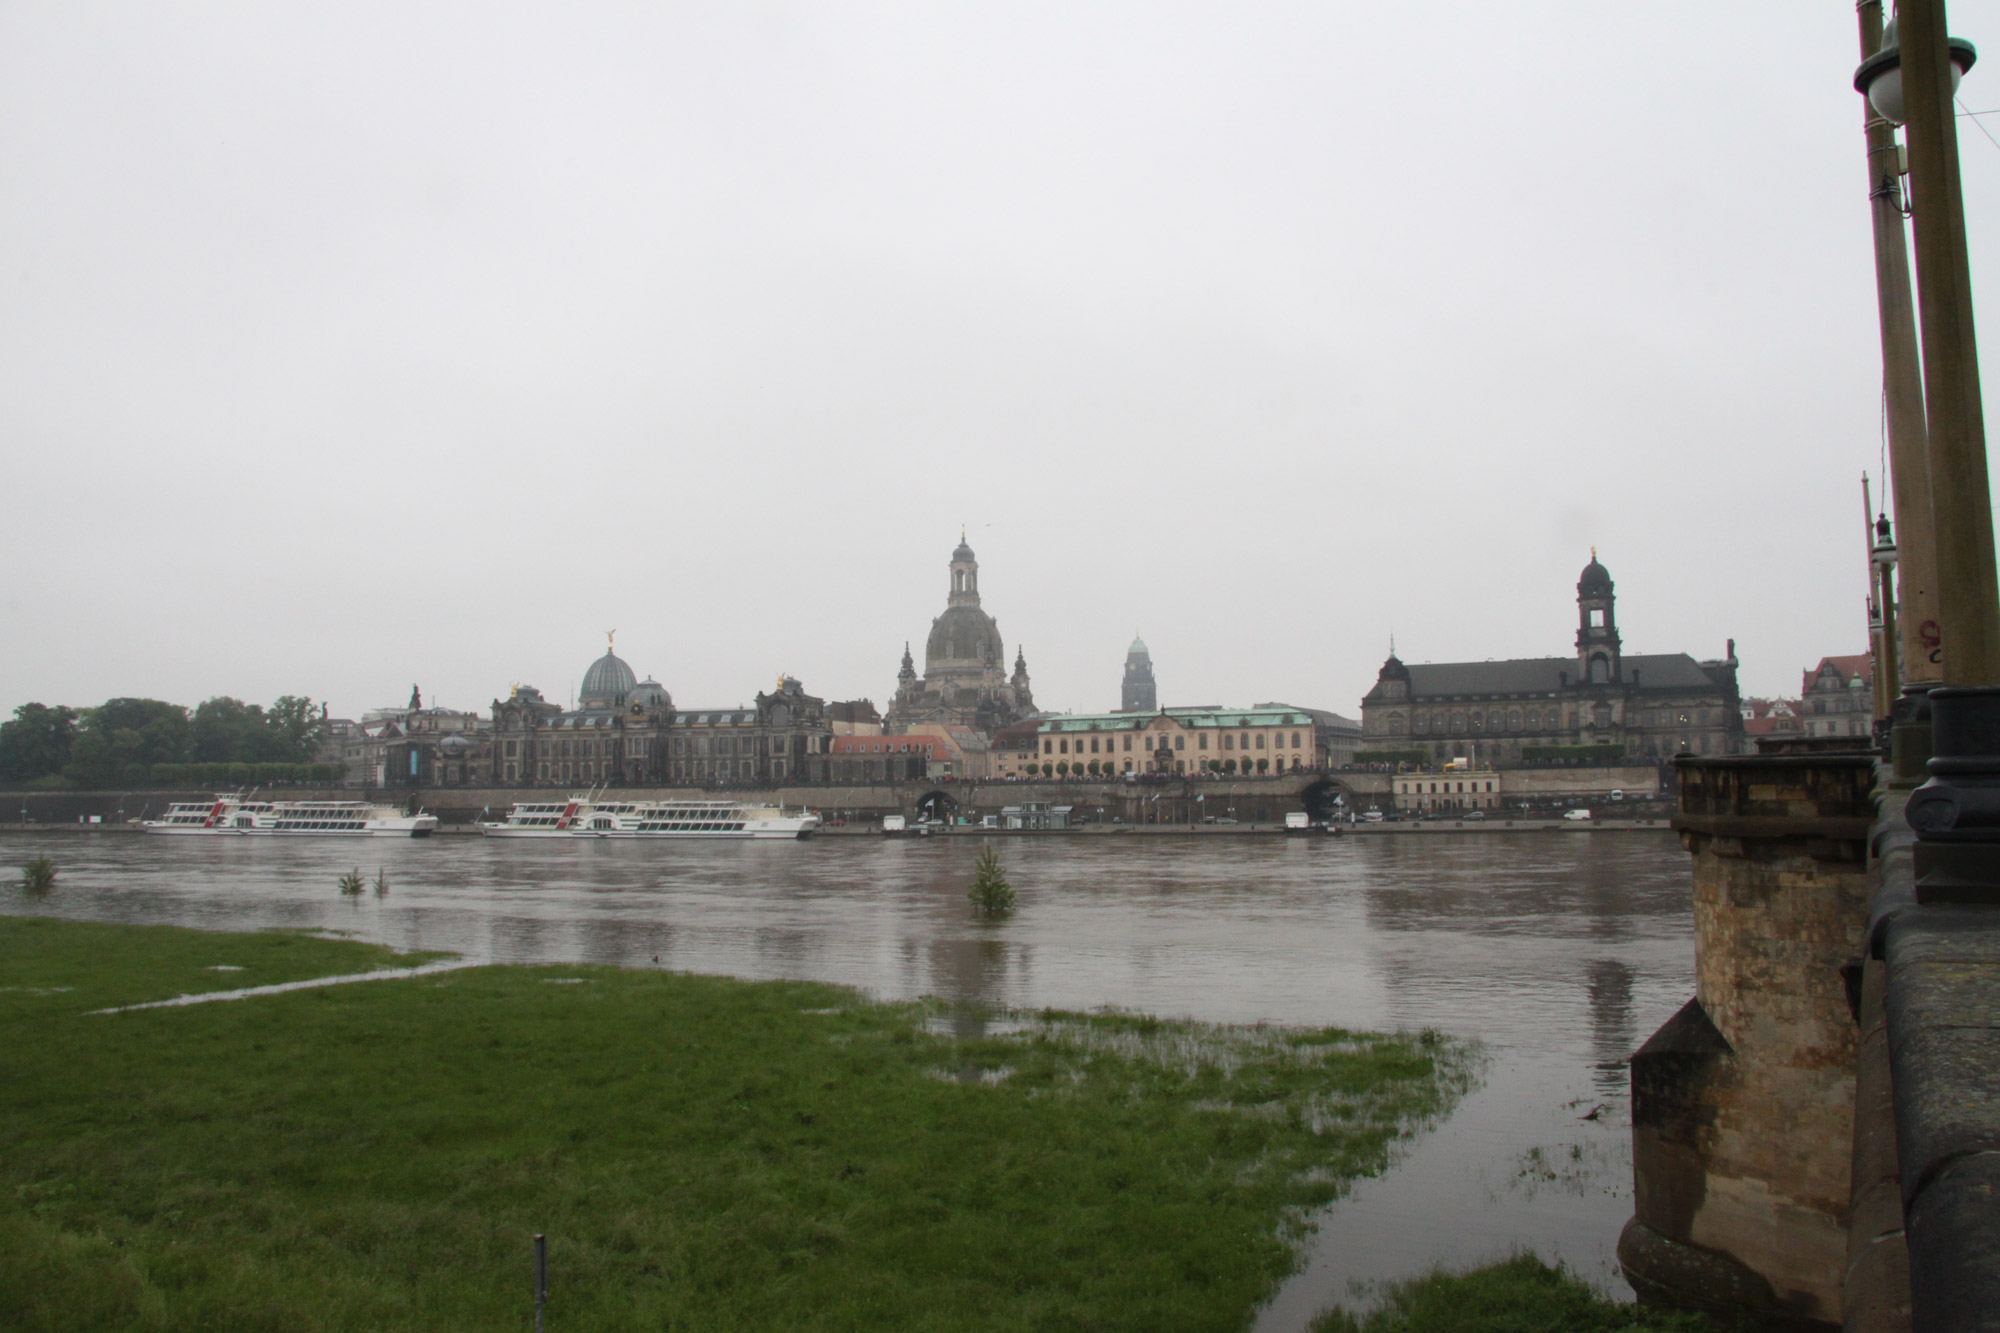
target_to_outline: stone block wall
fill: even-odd
[[[1846,1257],[1856,1031],[1841,968],[1860,952],[1868,904],[1867,853],[1874,761],[1866,755],[1740,757],[1681,761],[1681,810],[1674,822],[1693,858],[1693,904],[1697,956],[1696,997],[1633,1058],[1635,1216],[1620,1244],[1620,1257],[1636,1289],[1663,1302],[1751,1311],[1798,1323],[1839,1324]]]

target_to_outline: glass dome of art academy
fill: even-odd
[[[579,694],[579,704],[584,707],[619,707],[638,683],[636,675],[629,665],[615,654],[608,645],[607,652],[590,666],[585,674]]]

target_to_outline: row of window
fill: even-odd
[[[1084,747],[1084,737],[1078,736],[1073,750],[1067,737],[1044,738],[1042,754],[1100,753],[1099,737],[1090,736],[1088,752]],[[1238,733],[1222,733],[1219,749],[1226,751],[1253,749],[1261,750],[1266,749],[1266,733],[1241,733],[1239,742]],[[1133,750],[1133,735],[1119,737],[1103,737],[1103,752],[1113,752],[1115,742],[1122,740],[1122,750],[1129,753]],[[1272,734],[1271,748],[1284,748],[1286,738],[1283,732]],[[1209,750],[1210,733],[1202,732],[1198,734],[1198,750]],[[1186,750],[1185,733],[1173,736],[1173,750]],[[1290,747],[1301,748],[1301,732],[1290,732]],[[1142,742],[1141,752],[1146,752]]]
[[[1564,730],[1577,724],[1573,715],[1566,721],[1562,713],[1552,709],[1545,715],[1538,709],[1501,711],[1496,709],[1489,712],[1472,711],[1415,715],[1411,724],[1413,733],[1417,735],[1492,731],[1533,732]],[[1711,710],[1702,709],[1670,711],[1650,710],[1628,715],[1627,724],[1647,728],[1674,725],[1711,725]],[[1611,725],[1611,715],[1607,705],[1596,708],[1595,725],[1601,727]],[[1399,719],[1392,719],[1391,732],[1400,732]]]
[[[613,740],[550,740],[542,747],[546,758],[554,759],[614,757],[615,753]],[[694,753],[700,755],[755,755],[759,738],[747,737],[740,738],[719,737],[712,740],[703,736],[695,739]],[[821,737],[788,738],[776,736],[768,738],[769,753],[780,755],[797,748],[806,753],[818,753]],[[624,742],[630,757],[642,758],[649,753],[649,737],[633,736]],[[519,755],[521,742],[511,739],[504,742],[504,757],[516,759]],[[689,754],[687,737],[675,737],[672,744],[672,753],[679,756]]]

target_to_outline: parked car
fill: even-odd
[[[1588,822],[1592,817],[1590,810],[1586,808],[1579,808],[1566,811],[1563,817],[1566,821],[1581,822]]]
[[[1382,811],[1376,810],[1370,810],[1363,813],[1361,817],[1364,822],[1382,822],[1385,817]]]
[[[1465,813],[1464,818],[1468,820],[1484,820],[1486,816],[1483,810],[1473,810]]]

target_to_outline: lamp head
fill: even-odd
[[[1866,96],[1878,114],[1898,126],[1906,122],[1906,111],[1896,21],[1892,19],[1884,28],[1882,48],[1858,67],[1854,77],[1854,88]],[[1955,94],[1963,75],[1977,60],[1976,48],[1968,41],[1955,37],[1947,37],[1951,68],[1951,92]]]

